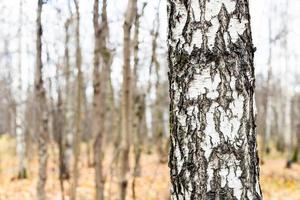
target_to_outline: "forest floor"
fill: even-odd
[[[5,136],[0,138],[0,200],[34,200],[35,196],[37,177],[38,166],[36,153],[31,155],[28,164],[28,171],[29,179],[17,180],[15,177],[17,169],[17,158],[15,152],[14,141]],[[294,164],[290,170],[285,168],[286,163],[283,156],[276,155],[266,157],[265,164],[261,166],[261,184],[265,200],[300,200],[300,164]],[[158,155],[154,154],[143,154],[141,162],[141,176],[136,179],[136,200],[167,200],[169,193],[169,172],[167,164],[162,164],[158,162]],[[81,156],[79,185],[77,189],[79,200],[92,200],[94,196],[94,169],[87,166],[87,157],[83,147],[83,152]],[[49,200],[61,200],[60,184],[58,180],[57,157],[57,150],[53,144],[49,148],[48,171],[48,178],[46,190]],[[111,163],[110,157],[106,156],[105,163],[104,163],[107,175],[105,193],[106,199],[111,200],[117,199],[117,183],[116,175],[110,176],[115,173],[115,167],[109,167]],[[65,186],[65,199],[68,200],[70,182],[66,181]],[[131,186],[132,180],[130,177],[128,193],[128,199],[132,199],[132,190]],[[111,151],[108,151],[107,155],[111,155]]]

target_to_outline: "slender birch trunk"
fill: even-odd
[[[18,70],[19,74],[18,87],[18,95],[16,109],[16,147],[19,160],[18,173],[18,178],[21,179],[27,178],[26,161],[26,149],[25,132],[24,123],[23,125],[25,110],[25,105],[23,104],[22,91],[23,93],[22,86],[22,27],[23,7],[23,0],[20,0],[19,9],[19,21],[18,38]]]
[[[284,116],[285,114],[285,122],[284,133],[287,134],[287,146],[288,152],[286,166],[287,168],[291,168],[292,164],[293,148],[293,139],[294,141],[291,123],[291,96],[290,92],[287,92],[286,96],[285,109]]]
[[[103,0],[102,5],[101,23],[99,24],[99,0],[94,0],[94,14],[93,18],[94,28],[95,41],[94,54],[94,93],[93,106],[94,110],[93,117],[93,127],[95,139],[94,144],[94,152],[95,174],[96,196],[96,200],[104,200],[104,192],[105,178],[103,170],[103,158],[104,154],[103,149],[103,142],[105,130],[106,112],[105,107],[107,107],[106,101],[107,95],[107,91],[110,73],[110,61],[111,57],[110,52],[106,45],[108,36],[108,27],[106,7],[107,7],[107,1]],[[101,71],[100,68],[100,62],[101,64]]]
[[[297,96],[296,94],[295,103],[295,108],[296,106],[295,111],[296,115],[295,124],[296,143],[295,155],[294,158],[295,158],[294,160],[295,162],[299,162],[300,164],[300,122],[298,120],[296,121],[296,119],[299,119],[300,117],[300,98],[299,93]]]
[[[133,102],[131,106],[133,111],[132,128],[134,148],[134,165],[133,169],[132,192],[132,198],[135,200],[136,198],[136,192],[135,188],[136,182],[136,177],[140,176],[141,170],[140,162],[141,158],[143,141],[142,140],[142,126],[145,115],[145,94],[138,88],[137,83],[139,77],[138,75],[139,59],[138,55],[139,53],[139,49],[140,19],[142,15],[143,17],[144,10],[146,3],[144,3],[140,14],[138,11],[138,9],[136,6],[134,26],[134,36],[133,40],[134,48],[133,50],[134,62],[132,77],[132,94]]]
[[[61,153],[62,159],[61,157],[60,176],[62,180],[69,179],[70,177],[70,165],[72,153],[73,132],[72,129],[73,129],[72,124],[72,113],[71,108],[72,110],[71,101],[72,99],[70,91],[71,90],[70,81],[70,77],[71,71],[70,67],[69,46],[70,35],[69,30],[70,25],[72,21],[71,18],[68,18],[65,23],[65,35],[64,64],[65,86],[65,96],[63,102],[63,107],[64,123],[65,123],[62,136]]]
[[[74,0],[75,7],[76,11],[76,27],[75,31],[76,49],[76,57],[77,79],[77,92],[76,113],[76,128],[74,140],[74,158],[73,171],[72,178],[73,178],[71,186],[71,200],[76,200],[76,192],[78,183],[79,175],[79,170],[78,168],[80,156],[81,135],[82,131],[82,103],[83,81],[81,65],[82,60],[81,59],[80,35],[80,19],[79,4],[79,0]]]
[[[257,150],[256,137],[254,90],[255,86],[253,59],[255,49],[252,44],[249,7],[247,0],[228,1],[224,0],[213,1],[207,0],[199,0],[184,1],[168,0],[168,29],[170,97],[171,101],[170,110],[170,128],[171,134],[169,163],[171,180],[171,200],[178,200],[251,199],[263,199],[259,183],[259,163]]]
[[[142,152],[142,148],[143,142],[142,138],[144,133],[143,131],[146,130],[145,117],[145,94],[142,94],[137,96],[136,95],[134,108],[136,120],[137,121],[136,126],[134,131],[135,135],[134,142],[134,156],[135,154],[134,163],[133,173],[132,188],[132,197],[134,200],[137,199],[136,194],[136,179],[141,173],[141,168],[140,163]]]
[[[64,144],[64,123],[63,104],[61,90],[59,87],[58,74],[57,72],[57,85],[58,85],[57,92],[58,97],[56,107],[54,113],[54,118],[53,129],[55,134],[57,135],[59,152],[59,176],[61,191],[62,200],[64,200],[64,184],[65,174],[66,168],[65,170],[64,153],[64,149],[65,151]],[[57,71],[58,71],[58,65],[57,67]]]
[[[300,121],[299,123],[300,114],[299,95],[297,94],[293,96],[292,101],[292,108],[291,112],[292,115],[291,120],[292,132],[295,136],[295,146],[293,146],[293,149],[291,161],[293,163],[297,163],[299,159],[300,147],[300,133],[299,135]]]
[[[125,16],[125,20],[123,26],[124,35],[123,54],[124,63],[123,70],[123,75],[122,98],[122,107],[121,105],[122,123],[121,144],[120,167],[119,192],[119,200],[126,200],[126,192],[128,183],[129,173],[129,153],[130,149],[131,127],[131,111],[130,113],[131,107],[131,68],[130,64],[131,54],[131,30],[134,20],[137,3],[137,0],[129,0],[127,6]]]
[[[164,149],[164,133],[163,112],[163,95],[161,89],[160,65],[157,54],[158,44],[159,31],[160,25],[159,10],[160,0],[159,2],[155,19],[153,24],[152,37],[152,49],[151,64],[155,66],[154,70],[156,77],[155,88],[155,92],[156,96],[153,107],[153,111],[152,120],[153,128],[154,140],[159,157],[159,162],[162,163],[166,162],[167,158],[167,155]]]
[[[290,168],[292,164],[291,160],[292,158],[293,134],[291,130],[291,102],[292,98],[291,94],[292,92],[288,84],[289,72],[288,74],[289,61],[288,40],[288,20],[287,15],[289,14],[288,10],[289,6],[289,1],[285,0],[284,12],[282,13],[283,25],[283,30],[286,34],[284,36],[282,40],[282,46],[284,57],[284,63],[282,76],[286,78],[287,80],[288,81],[283,81],[283,79],[280,79],[282,88],[284,88],[284,98],[280,98],[284,101],[284,110],[283,114],[284,118],[284,122],[283,135],[284,133],[286,143],[285,144],[288,150],[286,166],[288,168]]]
[[[43,31],[42,29],[41,18],[43,2],[42,0],[38,0],[38,6],[36,24],[37,28],[36,33],[36,57],[35,80],[35,92],[37,112],[36,111],[37,126],[36,130],[38,135],[37,139],[38,139],[39,168],[39,173],[38,171],[39,176],[37,186],[37,200],[46,200],[46,195],[45,188],[47,177],[47,163],[48,157],[47,146],[49,134],[48,131],[48,117],[46,97],[46,92],[44,87],[44,83],[42,71],[43,70],[42,55],[42,35]]]
[[[268,143],[271,132],[272,112],[272,106],[271,101],[272,103],[272,98],[270,93],[272,76],[272,32],[271,21],[271,17],[269,17],[269,46],[268,65],[267,83],[266,88],[266,96],[264,104],[265,110],[265,130],[266,131],[262,132],[261,149],[260,160],[263,165],[264,161],[264,157],[266,151],[267,152],[268,147]]]

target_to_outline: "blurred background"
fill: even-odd
[[[127,195],[128,199],[159,200],[169,199],[169,170],[167,164],[169,127],[168,122],[169,108],[167,50],[167,17],[166,0],[139,0],[134,15],[134,21],[128,33],[131,39],[129,46],[124,45],[124,21],[126,17],[127,1],[119,0],[108,0],[106,9],[107,13],[107,31],[103,33],[104,43],[98,47],[104,48],[109,58],[106,64],[107,68],[101,67],[104,61],[100,61],[100,71],[109,74],[101,83],[102,87],[102,114],[103,130],[102,137],[103,173],[105,178],[104,195],[108,199],[116,199],[120,174],[119,170],[122,166],[118,159],[121,155],[119,146],[123,142],[121,117],[122,109],[122,89],[125,57],[124,50],[132,53],[129,67],[132,71],[131,84],[132,95],[130,107],[132,128],[128,136],[129,166]],[[85,200],[94,199],[95,191],[94,149],[93,145],[96,140],[94,116],[95,106],[94,99],[95,73],[94,69],[95,43],[94,0],[44,0],[41,19],[42,31],[42,48],[41,55],[43,66],[42,74],[45,97],[43,103],[46,107],[48,132],[47,137],[48,159],[46,192],[49,199],[69,199],[73,182],[74,170],[78,170],[77,198]],[[300,45],[300,0],[249,0],[253,41],[257,49],[255,55],[256,83],[257,127],[261,172],[261,185],[265,200],[300,200],[300,69],[299,65]],[[36,186],[38,178],[38,135],[36,129],[38,118],[34,109],[37,104],[35,89],[35,82],[37,25],[37,0],[1,0],[0,5],[0,165],[0,200],[36,199]],[[99,4],[99,25],[103,25],[101,0]],[[78,167],[73,168],[75,160],[78,160]],[[80,69],[77,61],[80,50]],[[61,169],[65,164],[65,172]]]

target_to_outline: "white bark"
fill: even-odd
[[[249,199],[262,199],[259,181],[258,157],[256,147],[256,142],[254,88],[254,77],[253,56],[254,50],[252,43],[249,12],[247,0],[199,0],[183,1],[169,0],[168,8],[169,22],[169,33],[168,42],[169,46],[170,88],[171,105],[170,109],[171,133],[171,146],[169,162],[172,186],[171,193],[171,199],[176,200]]]
[[[18,172],[18,178],[25,178],[27,177],[26,166],[26,151],[25,134],[24,123],[23,125],[25,110],[25,105],[23,104],[22,93],[22,18],[23,13],[22,9],[23,5],[23,1],[21,0],[20,0],[19,17],[19,21],[18,38],[19,36],[18,45],[18,73],[19,71],[18,87],[16,105],[16,149],[19,161]]]

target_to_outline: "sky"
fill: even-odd
[[[272,45],[273,53],[273,57],[272,66],[275,74],[285,79],[284,83],[287,88],[297,81],[294,75],[300,72],[297,59],[298,59],[300,52],[296,45],[300,42],[298,35],[300,31],[298,27],[299,22],[299,15],[300,1],[296,0],[249,0],[250,8],[252,30],[254,46],[258,49],[255,54],[255,62],[256,74],[266,76],[268,67],[267,63],[269,54],[269,15],[272,19],[272,37],[276,36],[287,23],[288,30],[288,40],[287,47],[288,61],[285,63],[284,52],[281,42],[277,42]],[[43,39],[44,45],[43,59],[45,64],[45,77],[55,77],[55,66],[58,61],[62,62],[64,39],[64,23],[69,13],[67,0],[48,0],[48,3],[44,5],[42,19],[44,31]],[[159,55],[162,68],[162,78],[167,79],[166,74],[167,70],[166,49],[167,24],[166,5],[166,0],[161,0],[160,5],[158,0],[138,0],[139,9],[144,2],[148,2],[145,11],[144,15],[141,19],[141,50],[140,54],[141,68],[140,73],[143,78],[140,82],[146,81],[150,62],[151,48],[151,39],[150,32],[153,26],[156,10],[159,4],[160,17]],[[3,53],[4,38],[9,42],[9,50],[12,54],[11,58],[0,59],[0,73],[3,74],[7,73],[8,69],[5,64],[9,60],[13,69],[13,82],[17,84],[17,53],[18,45],[17,34],[20,12],[19,5],[20,0],[0,0],[0,27],[0,54]],[[122,56],[122,45],[123,37],[122,28],[127,1],[125,0],[109,0],[107,9],[110,29],[109,47],[114,50],[114,59],[112,67],[112,76],[114,87],[119,90],[122,82],[122,75],[121,77],[123,63]],[[22,79],[23,85],[33,85],[33,78],[35,47],[35,27],[36,7],[37,1],[29,0],[23,0],[22,29]],[[92,82],[91,84],[93,41],[93,31],[92,18],[93,0],[79,0],[80,4],[81,24],[81,43],[83,55],[83,67],[86,73],[87,87],[88,94],[92,93]],[[288,1],[288,13],[285,18],[283,14],[285,9],[286,1]],[[74,48],[70,48],[71,54],[74,54]],[[152,81],[155,81],[155,77],[151,77]],[[71,4],[74,12],[73,4],[71,0]],[[73,57],[71,64],[75,62]]]

